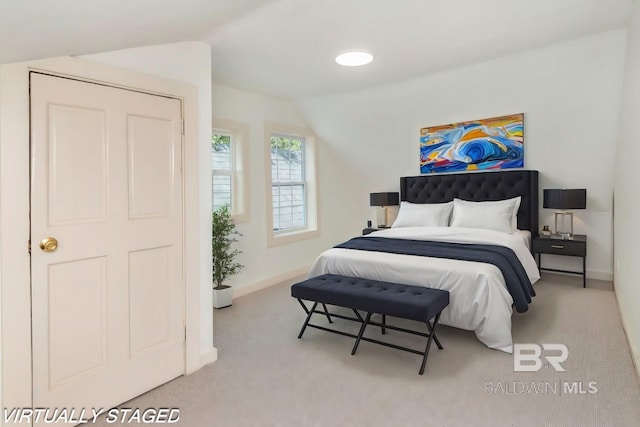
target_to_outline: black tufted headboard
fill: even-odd
[[[518,213],[518,230],[529,230],[533,236],[538,235],[538,171],[528,170],[515,170],[513,171],[483,172],[417,176],[400,178],[400,184],[401,200],[413,203],[439,203],[448,202],[456,198],[472,201],[490,201],[507,199],[519,196],[523,197]]]

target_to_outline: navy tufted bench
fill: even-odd
[[[298,338],[302,337],[306,328],[310,327],[356,338],[351,354],[355,354],[361,340],[363,340],[422,355],[423,358],[419,373],[423,374],[432,340],[442,350],[442,346],[436,336],[435,331],[441,312],[449,303],[449,292],[443,290],[330,274],[310,278],[291,286],[291,296],[297,299],[307,314]],[[387,328],[421,336],[428,337],[425,351],[420,351],[362,336],[368,325],[380,326],[383,335]],[[311,317],[314,313],[326,316],[329,322],[333,324],[332,317],[358,321],[361,325],[358,335],[356,335],[310,323]],[[386,316],[390,316],[422,322],[427,325],[428,333],[411,330],[386,324]],[[328,311],[326,304],[352,309],[356,317],[350,317]],[[371,321],[371,316],[376,313],[382,315],[382,323]],[[314,302],[310,310],[302,300]],[[318,303],[322,305],[323,311],[317,310]],[[366,312],[364,320],[359,311]]]

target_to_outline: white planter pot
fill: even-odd
[[[233,290],[231,286],[223,286],[223,289],[212,289],[213,295],[213,308],[221,308],[231,306],[232,302]]]

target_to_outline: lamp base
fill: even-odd
[[[380,207],[377,212],[377,226],[381,228],[383,228],[387,226],[387,208],[385,207]]]
[[[562,239],[571,240],[573,239],[573,213],[565,211],[555,212],[555,222],[556,236]],[[569,220],[570,226],[569,230],[566,229],[565,224],[565,220],[566,216],[569,216]],[[559,217],[561,218],[559,227]]]

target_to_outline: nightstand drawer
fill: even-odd
[[[586,256],[586,242],[582,241],[578,241],[555,239],[547,239],[535,238],[532,243],[532,253],[539,253],[554,254],[563,255],[578,256],[582,257]]]

